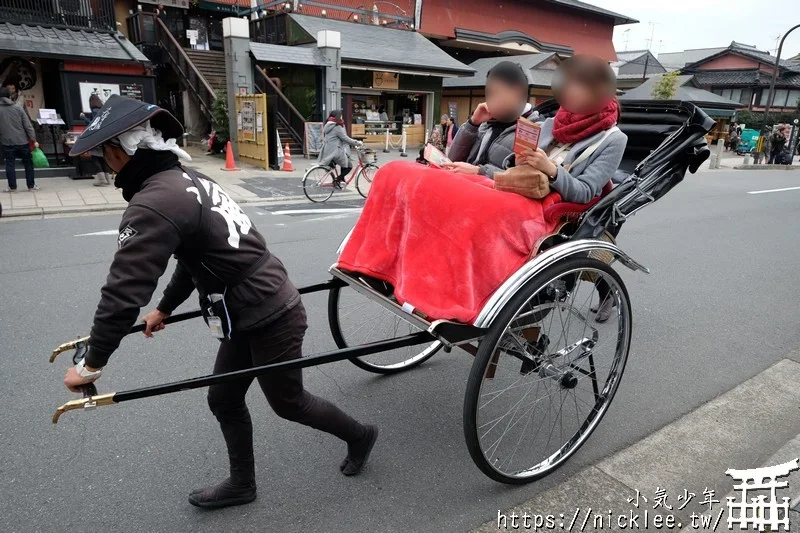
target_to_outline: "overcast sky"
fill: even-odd
[[[638,20],[638,24],[616,26],[614,41],[618,51],[627,50],[646,49],[652,32],[654,41],[650,49],[655,53],[680,51],[686,49],[728,46],[732,40],[756,46],[760,49],[774,54],[777,48],[776,40],[793,26],[800,23],[800,0],[584,0],[588,3],[614,11]],[[782,54],[783,59],[800,54],[800,27],[786,39]]]

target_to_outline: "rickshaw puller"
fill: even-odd
[[[179,262],[158,308],[144,316],[146,337],[165,328],[163,322],[197,287],[206,324],[221,342],[214,367],[215,374],[300,358],[307,322],[303,304],[281,261],[268,251],[265,240],[241,209],[213,180],[180,165],[178,158],[191,159],[174,141],[184,133],[178,120],[160,107],[113,95],[77,140],[69,155],[75,156],[100,147],[109,166],[117,172],[116,184],[129,204],[121,219],[117,250],[97,308],[86,357],[67,372],[63,382],[71,390],[98,379],[109,358],[136,321],[140,308],[148,303],[173,253]],[[256,499],[256,490],[251,418],[244,398],[253,378],[210,386],[207,403],[220,424],[227,445],[231,476],[217,485],[193,491],[188,498],[192,505],[214,508],[248,503]],[[273,410],[281,417],[333,434],[347,443],[348,454],[339,467],[344,475],[357,475],[365,464],[379,432],[375,426],[361,424],[332,404],[305,391],[300,368],[257,378]]]

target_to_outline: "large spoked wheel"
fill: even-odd
[[[585,443],[606,412],[618,388],[627,359],[630,344],[632,317],[628,293],[619,275],[605,263],[589,257],[572,257],[552,266],[536,276],[515,294],[494,321],[487,336],[481,341],[467,384],[464,407],[464,431],[469,452],[477,466],[492,479],[505,483],[522,484],[541,478],[558,468]],[[597,322],[601,294],[613,304],[610,317],[602,323]]]
[[[367,198],[373,182],[374,177],[379,168],[377,165],[370,164],[362,168],[356,178],[356,187],[359,193],[362,197]]]
[[[334,171],[329,168],[321,166],[314,166],[308,170],[304,176],[302,184],[304,193],[309,200],[316,203],[321,203],[326,201],[333,195],[334,189]]]
[[[334,287],[329,293],[328,308],[329,323],[334,341],[340,349],[416,333],[419,329],[398,317],[375,302],[348,287]],[[440,342],[436,341],[428,345],[417,345],[352,359],[351,362],[363,370],[381,374],[391,374],[401,372],[417,366],[431,358],[442,346]]]

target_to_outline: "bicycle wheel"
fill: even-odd
[[[329,291],[328,312],[330,329],[337,347],[341,349],[416,333],[419,329],[347,286],[334,288]],[[428,345],[411,346],[349,360],[361,369],[380,374],[393,374],[416,367],[430,358],[443,346],[438,340]]]
[[[356,177],[356,187],[359,193],[362,197],[367,198],[375,175],[379,168],[377,165],[372,164],[363,166]]]
[[[321,166],[314,166],[305,173],[302,184],[304,193],[309,200],[316,203],[326,202],[333,194],[334,190],[334,171],[329,168]]]
[[[585,256],[569,258],[543,271],[521,288],[501,311],[490,328],[489,333],[481,342],[468,379],[463,412],[466,443],[475,464],[490,478],[504,483],[521,484],[541,478],[558,468],[585,443],[606,412],[618,388],[626,363],[630,345],[632,317],[628,293],[619,275],[605,263]],[[612,317],[601,324],[594,320],[600,293],[598,288],[601,281],[607,284],[602,292],[614,302]]]

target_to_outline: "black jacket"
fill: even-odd
[[[179,264],[157,308],[170,314],[197,288],[201,295],[225,291],[234,332],[258,328],[276,319],[300,301],[300,294],[289,280],[284,264],[267,249],[265,240],[242,210],[215,182],[199,173],[180,167],[174,154],[139,149],[115,180],[123,189],[123,195],[129,202],[119,228],[118,247],[95,316],[85,363],[92,367],[102,367],[136,321],[141,308],[149,302],[160,278],[166,270],[170,257],[174,254]]]

